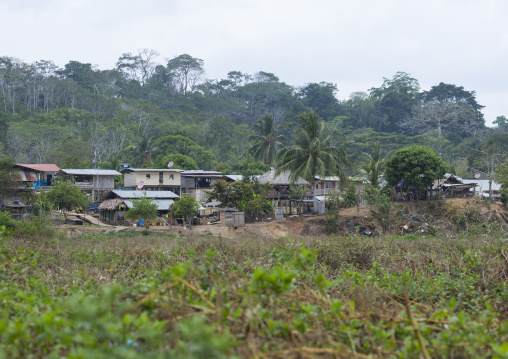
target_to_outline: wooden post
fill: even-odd
[[[172,215],[173,205],[170,205],[170,231],[172,228]]]

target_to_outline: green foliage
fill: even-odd
[[[398,151],[387,161],[386,166],[385,177],[389,184],[393,186],[398,184],[404,178],[404,185],[411,185],[420,190],[426,190],[434,181],[443,177],[446,171],[446,165],[439,155],[427,147],[416,145],[404,148]]]
[[[195,167],[206,170],[211,170],[214,166],[216,162],[215,155],[197,144],[193,139],[186,135],[180,134],[169,134],[156,139],[156,146],[158,155],[156,161],[158,165],[166,167],[168,156],[178,154],[187,157],[176,157],[177,161],[179,158],[183,163],[181,164],[191,167]]]
[[[76,168],[83,169],[89,168],[92,164],[93,156],[93,152],[89,143],[81,140],[72,140],[70,141],[62,142],[58,145],[53,147],[49,152],[47,158],[48,162],[57,164],[61,168],[68,169],[72,169]]]
[[[339,213],[339,209],[337,208],[330,208],[326,211],[325,215],[326,217],[327,227],[328,233],[334,233],[338,232],[340,223],[339,222],[339,217],[340,219]]]
[[[144,219],[146,220],[155,219],[157,215],[157,204],[152,201],[154,200],[144,197],[140,198],[132,201],[133,206],[126,211],[125,216],[128,219],[135,220]]]
[[[213,183],[212,186],[214,190],[209,194],[209,200],[214,200],[222,202],[221,206],[226,207],[237,208],[245,213],[247,221],[255,221],[263,213],[269,212],[273,209],[271,203],[266,197],[270,186],[266,184],[264,185],[259,185],[259,183],[253,183],[242,180],[229,184],[225,181],[219,180]]]
[[[392,202],[390,197],[385,195],[381,195],[378,200],[375,207],[370,209],[370,213],[373,219],[383,230],[383,234],[387,234],[394,223],[396,219],[397,215],[397,206]]]
[[[383,174],[384,159],[381,153],[381,146],[380,142],[371,142],[371,152],[363,154],[368,158],[368,162],[363,162],[359,164],[361,174],[365,181],[367,181],[370,188],[376,190],[374,189],[379,189],[382,180]]]
[[[118,233],[89,234],[75,239],[39,238],[35,241],[10,236],[1,240],[2,276],[0,317],[0,355],[7,358],[56,357],[81,358],[234,358],[253,351],[269,357],[308,355],[347,357],[422,357],[420,343],[415,332],[419,332],[431,358],[460,358],[503,357],[506,353],[508,326],[504,319],[508,289],[505,283],[507,243],[483,235],[480,246],[477,235],[467,238],[404,238],[330,237],[299,242],[286,238],[228,240],[194,236],[168,239],[167,234],[154,234],[148,243],[132,231],[124,234]]]
[[[193,216],[199,212],[199,203],[195,200],[194,196],[186,194],[180,197],[173,205],[173,212],[176,217],[181,218],[187,218],[190,226],[192,225],[191,221]]]
[[[85,207],[88,202],[88,199],[85,193],[82,192],[77,186],[73,184],[68,181],[56,181],[50,189],[46,192],[46,199],[55,206],[65,211],[71,211],[76,209],[80,207]]]
[[[196,162],[193,158],[180,154],[176,153],[174,154],[170,154],[163,157],[159,156],[157,159],[156,164],[157,168],[167,168],[169,162],[173,161],[173,168],[185,170],[195,170],[199,169],[199,168]]]
[[[345,208],[348,208],[356,206],[358,202],[358,197],[355,183],[351,183],[348,187],[348,188],[345,194],[343,203]]]
[[[275,117],[272,115],[265,115],[254,124],[253,128],[256,133],[255,135],[250,136],[249,140],[251,144],[249,151],[257,161],[263,161],[266,165],[271,166],[276,156],[276,154],[283,142],[287,141],[286,137],[278,134],[279,130],[275,123]]]
[[[16,181],[19,177],[19,173],[13,168],[14,162],[12,158],[6,156],[0,155],[0,202],[2,202],[6,195],[13,192],[16,186]]]
[[[307,112],[299,115],[298,122],[294,127],[294,145],[283,148],[280,152],[278,158],[278,167],[275,175],[277,175],[285,171],[290,171],[289,179],[294,182],[298,177],[302,177],[312,183],[312,188],[315,192],[315,180],[316,176],[322,176],[335,175],[345,179],[345,170],[349,165],[345,152],[335,144],[337,140],[345,138],[336,131],[330,131],[318,117],[316,113],[312,112]],[[317,207],[317,200],[314,193],[314,211]]]
[[[9,213],[5,212],[0,212],[0,227],[4,227],[8,231],[8,235],[12,234],[13,236],[21,238],[28,236],[34,237],[35,238],[40,237],[55,236],[57,232],[50,224],[46,216],[37,217],[33,216],[28,220],[15,220],[10,217]]]
[[[232,170],[235,173],[241,174],[244,177],[252,178],[254,176],[260,175],[270,170],[270,166],[267,165],[262,162],[256,162],[248,160],[242,160],[233,165]]]

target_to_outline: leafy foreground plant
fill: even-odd
[[[12,238],[7,244],[2,269],[3,280],[0,285],[0,358],[225,358],[229,357],[288,358],[316,357],[333,358],[366,357],[499,358],[508,356],[508,334],[507,309],[508,245],[502,241],[487,240],[479,247],[477,241],[452,241],[435,239],[432,243],[348,238],[338,238],[304,244],[285,239],[264,243],[247,241],[241,244],[172,239],[172,245],[165,247],[135,246],[132,241],[119,248],[116,236],[100,237],[96,245],[92,236],[81,238],[83,249],[77,241],[32,241]],[[137,240],[131,237],[121,237],[122,241]],[[442,253],[434,250],[439,243]]]

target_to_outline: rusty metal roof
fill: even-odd
[[[44,172],[56,172],[60,170],[60,168],[55,164],[16,164],[16,166],[25,168],[37,171]]]
[[[37,178],[35,172],[22,170],[18,170],[20,176],[18,180],[17,178],[17,181],[26,182],[36,182],[37,180]]]

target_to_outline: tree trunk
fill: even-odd
[[[492,178],[489,178],[489,200],[492,201],[493,194],[492,187]]]

